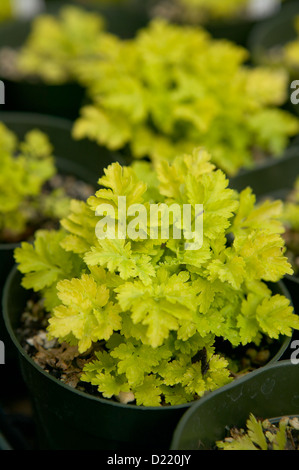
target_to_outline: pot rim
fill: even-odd
[[[112,401],[112,400],[95,396],[89,394],[73,388],[54,377],[37,365],[21,346],[19,341],[11,324],[8,306],[8,301],[10,289],[17,275],[21,275],[16,264],[11,270],[6,280],[3,291],[2,302],[2,308],[5,325],[12,341],[17,349],[18,353],[33,367],[40,373],[56,384],[70,393],[74,393],[86,399],[96,401],[105,404],[120,408],[139,410],[142,412],[148,412],[154,410],[166,410],[187,409],[199,402],[204,398],[202,397],[197,400],[179,405],[153,406],[138,406],[130,403],[126,404]],[[291,341],[292,337],[282,337],[283,341],[278,351],[275,355],[266,365],[261,367],[258,371],[262,369],[270,367],[271,364],[276,364],[279,359],[287,349]],[[279,284],[283,292],[290,300],[292,305],[292,300],[286,287],[280,280]],[[244,380],[242,376],[241,378],[234,379],[230,386],[234,385]],[[246,377],[250,376],[255,372],[250,372]],[[219,391],[223,389],[223,386],[216,390]],[[208,395],[209,395],[215,392],[209,392]]]

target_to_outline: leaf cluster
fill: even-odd
[[[109,47],[110,36],[105,31],[105,22],[102,16],[96,12],[92,12],[76,6],[66,6],[61,8],[58,15],[54,16],[50,14],[43,14],[34,19],[29,36],[18,52],[16,62],[17,69],[22,76],[41,80],[46,83],[56,85],[75,81],[74,70],[76,63],[83,58],[87,60],[94,57],[100,58]]]
[[[2,123],[0,123],[0,165],[1,169],[0,178],[0,235],[3,241],[5,237],[13,239],[25,233],[29,226],[33,226],[38,221],[45,218],[57,218],[67,213],[70,202],[62,190],[50,191],[43,191],[46,184],[56,173],[56,169],[52,146],[47,136],[36,128],[26,134],[23,141],[19,141],[15,134]]]
[[[298,132],[298,119],[278,106],[286,101],[287,75],[282,69],[274,71],[265,67],[250,67],[246,65],[248,51],[226,40],[215,40],[205,31],[199,28],[170,24],[160,19],[155,19],[132,40],[119,40],[114,42],[104,60],[81,62],[77,68],[77,79],[87,90],[91,103],[83,107],[74,127],[74,137],[78,139],[87,137],[112,150],[127,151],[136,159],[149,158],[153,160],[167,159],[171,161],[177,156],[192,152],[195,147],[205,147],[211,154],[214,163],[230,175],[236,174],[241,168],[254,166],[260,157],[281,155],[288,144],[289,138]]]
[[[15,258],[22,274],[24,287],[40,293],[50,314],[48,331],[50,336],[77,346],[81,354],[93,348],[97,357],[84,367],[82,379],[97,387],[102,396],[109,398],[122,394],[132,394],[138,405],[151,406],[189,402],[231,381],[228,360],[216,351],[215,340],[220,337],[235,346],[252,342],[259,344],[263,335],[278,339],[281,335],[291,336],[292,328],[298,328],[299,324],[288,299],[281,295],[273,295],[267,284],[281,279],[291,268],[284,254],[283,229],[280,219],[281,203],[267,201],[260,205],[256,204],[254,196],[249,188],[240,193],[229,188],[229,182],[222,170],[216,170],[206,151],[198,149],[191,154],[175,158],[172,162],[160,161],[155,164],[140,162],[123,167],[117,163],[110,164],[99,181],[100,189],[85,202],[72,200],[70,214],[61,221],[61,229],[57,231],[41,231],[37,233],[34,244],[23,243],[15,252]],[[129,237],[122,224],[123,215],[118,206],[118,197],[127,197],[127,207],[141,203],[147,208],[153,204],[170,206],[175,202],[181,209],[186,205],[203,204],[203,243],[200,249],[188,250],[189,235],[182,231],[181,239],[163,238],[159,230],[157,238],[150,238],[151,218],[143,229],[136,223],[136,237]],[[107,237],[97,237],[97,224],[104,219],[98,215],[97,208],[102,204],[110,204],[113,210],[108,213],[120,235],[112,237],[107,223]],[[126,228],[135,221],[133,213],[126,212]],[[170,225],[176,222],[170,217]]]

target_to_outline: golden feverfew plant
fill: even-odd
[[[46,219],[58,219],[68,212],[69,200],[62,189],[44,192],[43,189],[46,184],[57,172],[52,152],[53,150],[47,136],[38,130],[32,130],[26,134],[24,141],[20,142],[14,133],[7,128],[4,124],[0,122],[0,241],[4,242],[20,238],[40,222]]]
[[[161,20],[155,20],[132,40],[114,42],[105,60],[83,61],[77,67],[78,79],[88,90],[91,103],[83,107],[80,118],[75,122],[74,137],[78,139],[87,137],[112,150],[121,150],[138,159],[148,157],[155,161],[162,158],[171,161],[178,155],[191,152],[196,146],[203,146],[212,154],[213,162],[230,175],[236,174],[241,168],[253,166],[260,157],[280,155],[288,144],[289,138],[298,132],[298,119],[278,107],[286,101],[287,75],[282,71],[271,71],[266,68],[251,68],[246,65],[248,54],[246,50],[227,41],[214,40],[202,29],[168,24]]]
[[[95,56],[100,58],[104,51],[109,50],[109,43],[112,38],[105,31],[105,22],[101,15],[94,12],[90,12],[79,7],[73,6],[66,6],[60,9],[58,16],[47,14],[40,15],[34,20],[30,34],[25,43],[18,52],[16,58],[16,67],[21,76],[36,78],[50,84],[60,84],[75,81],[74,68],[77,62],[83,58],[87,59]]]
[[[69,215],[61,221],[61,228],[57,231],[38,231],[33,245],[25,243],[15,250],[15,258],[23,277],[22,284],[27,289],[32,289],[42,295],[49,318],[48,332],[51,338],[77,346],[80,353],[94,350],[95,358],[87,363],[82,371],[81,380],[93,384],[102,396],[109,399],[123,392],[132,394],[137,405],[150,406],[187,403],[230,382],[232,378],[228,360],[216,349],[216,338],[222,338],[235,347],[253,342],[259,346],[264,337],[278,339],[283,335],[291,336],[293,328],[299,329],[299,321],[286,297],[272,293],[266,282],[276,282],[293,270],[284,254],[283,227],[279,219],[281,212],[281,202],[277,201],[257,205],[254,196],[249,188],[239,193],[229,188],[229,182],[222,170],[217,170],[204,150],[199,149],[190,154],[175,158],[172,162],[156,161],[154,165],[143,162],[123,167],[117,163],[110,164],[99,181],[100,189],[85,202],[73,200]],[[163,235],[159,230],[155,237],[150,236],[155,224],[150,218],[142,228],[130,211],[123,213],[119,205],[119,197],[125,197],[129,208],[141,203],[147,209],[154,203],[161,211],[175,204],[181,209],[186,205],[204,204],[202,246],[191,251],[186,244],[190,238],[183,230],[180,238]],[[129,236],[122,223],[125,216],[125,227],[135,225],[136,237]],[[106,236],[99,237],[98,227],[106,219]],[[110,207],[103,220],[97,209],[104,204]],[[116,227],[117,236],[112,237],[107,219]],[[170,227],[176,225],[176,218],[170,218]],[[190,220],[195,224],[195,211]]]

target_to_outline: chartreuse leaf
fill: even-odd
[[[74,81],[75,71],[81,61],[85,61],[94,56],[100,56],[106,50],[103,42],[107,47],[104,20],[101,15],[94,12],[90,12],[76,6],[65,6],[59,11],[58,15],[44,14],[40,15],[33,21],[29,35],[17,54],[16,63],[17,68],[21,76],[28,77],[33,76],[38,77],[46,83],[56,85]]]
[[[118,306],[109,301],[109,290],[106,286],[98,285],[92,276],[85,274],[80,279],[76,279],[60,281],[57,286],[58,296],[62,303],[53,310],[53,314],[49,322],[49,332],[52,337],[56,337],[63,341],[64,338],[71,334],[75,337],[78,342],[79,351],[83,353],[91,347],[92,343],[103,340],[108,340],[114,332],[121,328],[121,323],[120,310]]]
[[[12,4],[10,0],[4,0],[1,2],[0,11],[0,21],[5,21],[9,19],[12,19],[14,15]]]
[[[290,300],[283,296],[278,294],[269,298],[265,298],[257,308],[256,310],[257,320],[262,331],[270,337],[274,338],[278,338],[280,334],[284,334],[289,337],[292,333],[292,328],[298,329],[299,323],[299,318],[293,314],[293,308],[290,304]]]
[[[0,164],[1,168],[0,181],[0,237],[3,242],[25,239],[31,228],[40,225],[46,220],[58,221],[57,219],[66,215],[69,209],[69,199],[62,188],[57,192],[50,189],[45,190],[46,185],[56,173],[56,169],[53,154],[53,148],[47,136],[36,128],[26,133],[22,141],[2,123],[0,123]]]
[[[96,360],[87,364],[81,377],[81,380],[88,382],[95,386],[96,385],[105,398],[110,398],[117,395],[121,392],[129,392],[130,388],[126,381],[125,376],[117,375],[115,362],[109,354],[104,351],[102,352],[95,352]]]
[[[139,323],[147,326],[147,334],[149,343],[154,347],[161,345],[168,336],[170,331],[179,329],[180,325],[186,321],[190,322],[195,314],[196,310],[196,294],[189,281],[189,274],[186,272],[182,272],[178,275],[169,276],[166,269],[162,268],[156,272],[156,277],[152,284],[145,286],[140,280],[125,284],[116,289],[120,306],[125,311],[130,310],[134,324]]]
[[[279,423],[279,428],[276,434],[275,439],[273,442],[273,450],[284,450],[286,449],[287,439],[287,433],[288,419],[281,419]]]
[[[82,260],[76,255],[66,252],[61,246],[61,242],[65,236],[64,230],[54,231],[41,230],[36,232],[34,243],[23,242],[20,247],[16,248],[14,253],[15,259],[18,264],[18,270],[23,274],[22,285],[27,289],[32,289],[36,292],[42,292],[46,299],[45,306],[50,311],[58,302],[56,286],[59,281],[66,279],[70,279],[80,273],[83,268]]]

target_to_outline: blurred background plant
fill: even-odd
[[[37,17],[33,22],[31,31],[27,40],[20,50],[16,52],[15,61],[16,72],[22,76],[38,79],[50,84],[59,84],[75,80],[73,70],[77,60],[94,56],[100,57],[109,46],[109,41],[113,39],[107,34],[105,34],[105,22],[102,16],[94,12],[88,12],[83,9],[71,6],[67,6],[62,8],[57,16],[47,14]]]
[[[104,60],[83,60],[77,63],[78,81],[87,89],[91,103],[83,108],[74,128],[74,137],[78,139],[87,137],[112,150],[120,150],[135,158],[149,158],[154,160],[162,158],[172,159],[177,155],[190,152],[197,146],[205,146],[213,156],[213,162],[232,176],[242,168],[249,168],[269,157],[282,155],[289,142],[289,138],[298,133],[298,120],[291,114],[279,108],[287,101],[287,75],[283,69],[274,71],[265,67],[248,67],[249,54],[245,49],[225,40],[215,40],[202,28],[170,24],[157,18],[149,26],[138,33],[135,39],[127,41],[115,41]]]
[[[70,200],[62,188],[50,190],[50,185],[46,191],[46,185],[55,175],[57,171],[53,154],[53,148],[46,135],[39,131],[34,129],[26,135],[23,142],[19,141],[14,133],[7,128],[4,124],[0,122],[0,165],[1,169],[0,182],[0,242],[16,243],[21,239],[27,239],[34,230],[34,228],[48,219],[58,219],[64,214],[68,214]]]

